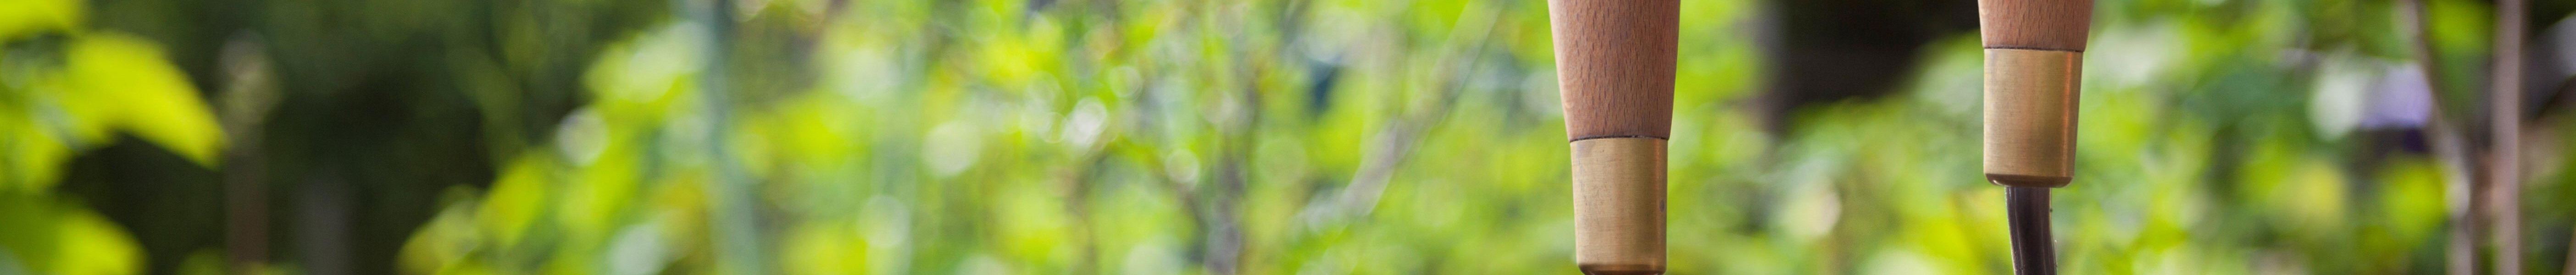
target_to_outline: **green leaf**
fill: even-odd
[[[83,275],[137,274],[142,271],[143,254],[135,240],[122,228],[89,209],[44,196],[12,196],[0,199],[0,227],[7,230],[0,230],[0,273],[11,271],[27,271],[33,274]]]
[[[182,72],[168,62],[160,48],[153,43],[142,38],[118,33],[84,35],[68,46],[66,74],[73,87],[64,98],[66,107],[86,119],[107,124],[111,127],[129,131],[142,139],[162,146],[201,165],[213,166],[217,161],[217,154],[225,141],[209,107],[199,98],[199,94]]]
[[[500,246],[512,246],[519,242],[531,226],[539,222],[540,212],[551,196],[551,187],[557,178],[553,171],[559,168],[545,161],[546,157],[532,155],[522,157],[502,173],[494,182],[486,198],[479,207],[474,222]]]
[[[77,26],[83,21],[86,14],[84,1],[72,0],[0,0],[0,10],[0,41],[5,41],[24,36],[49,31],[67,30]]]
[[[60,243],[53,274],[68,275],[140,274],[143,254],[135,241],[122,229],[98,214],[81,210],[62,216],[59,225],[63,227],[56,239]]]
[[[0,193],[26,192],[31,193],[49,189],[58,179],[63,171],[62,167],[70,158],[71,153],[62,140],[48,134],[33,121],[22,120],[14,121],[1,117],[0,128]]]

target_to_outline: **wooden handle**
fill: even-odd
[[[1669,138],[1678,18],[1678,0],[1549,0],[1560,87],[1570,140],[1617,137]]]
[[[1549,0],[1561,92],[1573,154],[1577,266],[1586,274],[1661,274],[1665,266],[1665,139],[1669,139],[1678,15],[1678,0]]]
[[[2091,20],[2092,0],[1978,0],[1978,10],[1982,39],[1986,48],[2055,50],[2080,52],[2084,50]]]

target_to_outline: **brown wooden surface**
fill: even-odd
[[[1978,0],[1978,10],[1982,40],[1987,48],[2035,49],[2073,51],[2081,52],[2085,49],[2092,9],[2092,0]]]
[[[1569,136],[1572,140],[1611,137],[1669,137],[1671,104],[1677,38],[1678,0],[1609,0],[1595,1],[1573,0],[1550,0],[1549,4],[1560,85]]]
[[[2009,49],[1987,49],[1984,79],[1984,170],[1991,182],[1999,185],[2025,187],[2058,187],[2069,183],[2075,142],[2079,77],[2081,68],[2081,53],[2065,51]]]
[[[1573,188],[1576,221],[1576,260],[1578,267],[1588,274],[1660,274],[1665,266],[1666,140],[1651,138],[1600,138],[1572,142],[1574,184]]]

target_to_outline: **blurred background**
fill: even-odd
[[[0,0],[0,274],[1572,274],[1567,158],[1544,1],[1392,0]],[[2085,73],[2076,184],[2057,192],[2054,222],[2068,274],[2563,274],[2576,228],[2575,96],[2565,84],[2576,71],[2576,1],[2545,0],[2098,0]],[[1673,274],[2001,274],[2009,271],[2001,193],[1979,176],[1980,59],[1971,0],[1684,0],[1674,134],[1671,145],[1670,250]]]

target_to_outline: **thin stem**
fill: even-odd
[[[726,131],[730,129],[729,62],[733,39],[734,3],[723,0],[706,0],[702,2],[678,0],[696,22],[705,26],[707,46],[702,51],[704,66],[699,84],[706,109],[708,124],[705,140],[707,152],[714,161],[717,178],[708,182],[713,204],[710,208],[709,228],[715,236],[716,271],[727,274],[768,274],[757,229],[756,195],[729,151]]]
[[[2446,173],[2445,182],[2446,209],[2450,230],[2445,250],[2446,274],[2457,275],[2476,275],[2476,242],[2479,238],[2478,225],[2475,221],[2483,196],[2475,195],[2478,184],[2476,178],[2484,173],[2475,171],[2475,161],[2469,150],[2468,140],[2460,126],[2453,124],[2444,108],[2451,105],[2444,103],[2445,71],[2429,41],[2424,0],[2401,0],[2398,4],[2399,27],[2408,38],[2412,54],[2420,66],[2427,85],[2426,93],[2432,102],[2423,134],[2435,158],[2455,173]]]
[[[2495,274],[2522,274],[2519,198],[2519,140],[2522,123],[2522,62],[2525,0],[2498,0],[2496,30],[2494,39],[2490,89],[2490,133],[2487,201],[2490,235],[2495,250],[2492,261]]]

